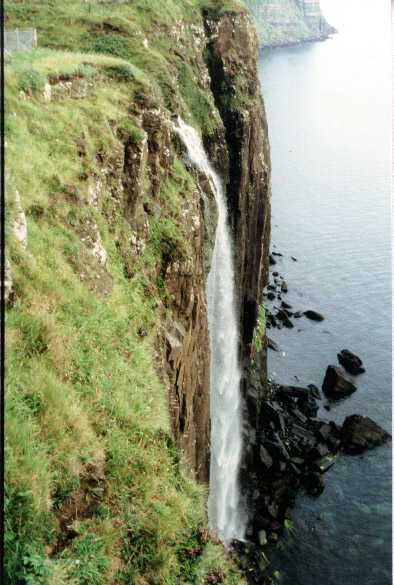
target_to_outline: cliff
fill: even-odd
[[[256,25],[260,42],[262,47],[279,46],[308,41],[324,40],[337,31],[326,21],[318,0],[244,0],[253,15]]]
[[[246,11],[228,2],[164,0],[160,5],[143,0],[134,3],[9,3],[6,8],[6,27],[38,26],[40,49],[6,57],[7,273],[7,381],[6,512],[7,576],[10,583],[147,583],[241,583],[241,577],[206,530],[206,487],[195,482],[207,483],[209,470],[209,346],[205,290],[217,212],[208,181],[191,167],[173,127],[177,114],[200,130],[209,155],[226,182],[234,236],[245,399],[252,388],[261,400],[265,371],[265,340],[253,345],[267,272],[270,225],[270,172],[268,139],[256,68],[258,42]]]

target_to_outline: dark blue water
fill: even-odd
[[[286,299],[297,310],[315,309],[327,317],[321,324],[302,319],[296,320],[294,330],[270,330],[269,334],[281,347],[282,353],[269,352],[269,375],[277,381],[321,384],[328,364],[337,364],[336,353],[345,347],[359,354],[368,370],[356,380],[359,389],[353,396],[335,405],[329,413],[321,409],[321,416],[342,422],[347,415],[356,413],[369,415],[387,429],[391,430],[391,141],[391,79],[390,2],[385,0],[326,0],[321,3],[328,20],[340,31],[331,40],[289,48],[266,50],[261,53],[260,73],[268,118],[272,156],[273,206],[272,242],[284,255],[275,267],[287,280],[290,289]],[[271,553],[272,563],[281,573],[281,582],[285,585],[387,585],[391,582],[391,446],[385,446],[358,457],[341,456],[334,467],[326,476],[326,489],[319,499],[299,497],[294,518],[294,537]]]

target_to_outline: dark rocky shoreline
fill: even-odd
[[[345,370],[355,375],[363,373],[365,369],[360,358],[348,350],[344,349],[338,353],[338,361],[344,369],[333,365],[328,365],[321,392],[313,383],[307,386],[282,385],[269,381],[263,390],[257,370],[248,374],[250,385],[245,397],[247,417],[251,424],[246,437],[246,449],[244,467],[241,471],[242,486],[247,495],[247,505],[250,520],[247,531],[247,543],[234,543],[233,552],[249,583],[255,585],[268,585],[274,582],[269,575],[269,562],[264,553],[264,545],[277,543],[283,536],[287,524],[291,519],[297,495],[302,492],[312,497],[318,497],[324,490],[325,481],[324,475],[335,463],[338,455],[355,455],[385,443],[391,439],[391,435],[369,418],[356,414],[347,417],[341,427],[332,420],[326,420],[318,416],[319,404],[330,410],[330,402],[350,396],[358,388],[347,376]],[[315,311],[293,311],[291,305],[282,300],[282,295],[288,291],[288,284],[274,267],[271,276],[272,280],[267,286],[264,294],[269,301],[281,301],[280,307],[274,306],[272,311],[266,308],[266,329],[288,327],[294,327],[292,318],[308,317],[314,321],[321,321],[325,318]],[[273,339],[267,338],[267,347],[276,352],[280,349]],[[270,255],[270,266],[277,264],[276,257],[283,256],[278,251]],[[328,401],[322,405],[323,393]]]

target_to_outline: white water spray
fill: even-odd
[[[210,389],[211,445],[210,482],[208,509],[210,526],[224,543],[229,543],[232,539],[243,540],[246,520],[240,501],[239,483],[238,479],[242,447],[242,407],[240,389],[241,374],[238,357],[238,345],[239,339],[238,322],[235,307],[234,272],[230,231],[224,189],[220,178],[209,163],[200,138],[196,130],[179,119],[176,130],[186,147],[192,163],[209,178],[218,208],[218,221],[210,273],[208,277],[207,292],[211,358]]]

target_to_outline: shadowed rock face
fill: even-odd
[[[225,136],[229,158],[228,173],[228,202],[234,237],[236,284],[240,318],[240,353],[242,362],[247,368],[251,355],[251,345],[256,319],[258,306],[262,301],[262,292],[268,277],[268,253],[270,233],[270,160],[267,125],[257,71],[258,43],[255,30],[246,14],[229,12],[216,21],[213,14],[206,14],[206,24],[209,37],[208,52],[208,62],[212,83],[211,87],[225,128]]]

